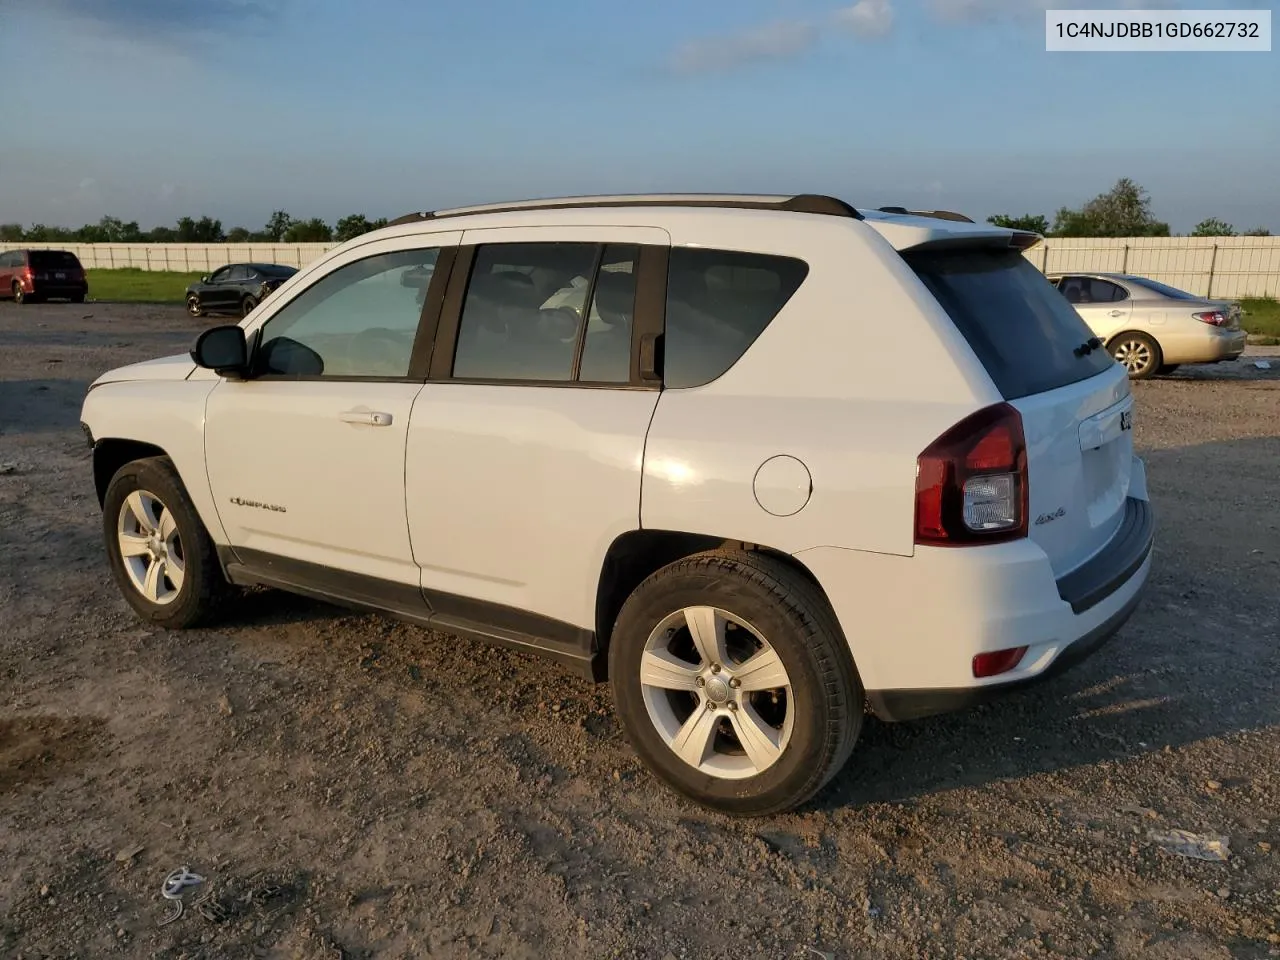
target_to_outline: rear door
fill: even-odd
[[[1074,307],[1095,334],[1105,340],[1122,331],[1128,326],[1132,310],[1132,302],[1127,290],[1118,284],[1100,277],[1074,275],[1066,277],[1060,286],[1061,292]]]
[[[903,255],[951,317],[1003,395],[1021,414],[1027,447],[1029,482],[1029,537],[1046,552],[1058,577],[1076,567],[1107,544],[1123,520],[1133,464],[1133,402],[1126,373],[1102,348],[1088,348],[1091,331],[1066,298],[1045,283],[1039,271],[1016,250],[944,249]]]
[[[639,346],[643,333],[661,331],[661,300],[646,292],[663,285],[670,236],[656,227],[509,227],[465,231],[432,354],[431,377],[413,406],[405,470],[410,535],[424,590],[441,622],[497,621],[518,632],[561,637],[564,625],[594,630],[595,592],[607,550],[616,537],[638,527],[645,436],[659,395],[659,384],[640,373]]]

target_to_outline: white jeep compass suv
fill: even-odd
[[[1038,235],[953,220],[856,209],[832,197],[665,195],[561,199],[415,214],[345,243],[291,277],[240,324],[204,330],[190,353],[106,372],[92,385],[82,408],[111,566],[128,603],[163,628],[188,628],[227,608],[235,585],[265,585],[399,617],[449,633],[540,653],[611,685],[620,720],[636,751],[659,778],[694,801],[738,815],[779,812],[807,801],[850,757],[867,709],[891,722],[947,711],[1051,674],[1091,653],[1131,615],[1148,575],[1154,527],[1142,462],[1133,456],[1130,382],[1071,306],[1021,253]]]

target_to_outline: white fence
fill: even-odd
[[[1028,250],[1026,256],[1044,272],[1092,271],[1130,273],[1155,279],[1197,294],[1226,298],[1249,297],[1280,297],[1280,237],[1180,238],[1079,239],[1051,238]],[[75,253],[87,269],[133,268],[206,273],[229,262],[270,262],[302,267],[337,245],[332,243],[170,244],[111,244],[3,243],[0,250],[24,247],[68,249]]]
[[[1280,237],[1243,237],[1201,238],[1180,237],[1111,239],[1079,238],[1050,238],[1025,253],[1042,271],[1059,273],[1076,271],[1127,273],[1154,279],[1199,295],[1223,298],[1258,297],[1280,298]]]
[[[282,264],[299,268],[316,259],[337,245],[333,243],[247,243],[241,244],[125,243],[30,243],[0,243],[0,251],[12,249],[62,249],[72,251],[87,270],[133,268],[145,270],[207,273],[228,263],[253,262]]]

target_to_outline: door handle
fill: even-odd
[[[1123,311],[1119,310],[1110,310],[1109,315],[1113,317],[1118,317],[1123,315]]]
[[[391,413],[381,412],[359,411],[344,411],[339,416],[343,422],[373,426],[390,426],[393,420]]]

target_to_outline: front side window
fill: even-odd
[[[265,324],[255,361],[258,374],[302,377],[349,378],[407,378],[413,346],[422,313],[416,285],[404,282],[405,275],[432,270],[439,253],[438,248],[424,248],[376,255],[340,267],[297,295]]]
[[[243,266],[233,266],[228,269],[228,273],[224,279],[228,282],[240,282],[245,281],[248,277],[248,270]]]
[[[480,245],[477,249],[461,314],[452,375],[458,379],[540,382],[624,383],[629,380],[638,246],[548,242]]]
[[[702,385],[718,378],[737,362],[784,306],[807,276],[808,265],[801,260],[778,256],[709,249],[677,247],[671,250],[668,279],[663,374],[666,387],[689,387]]]

